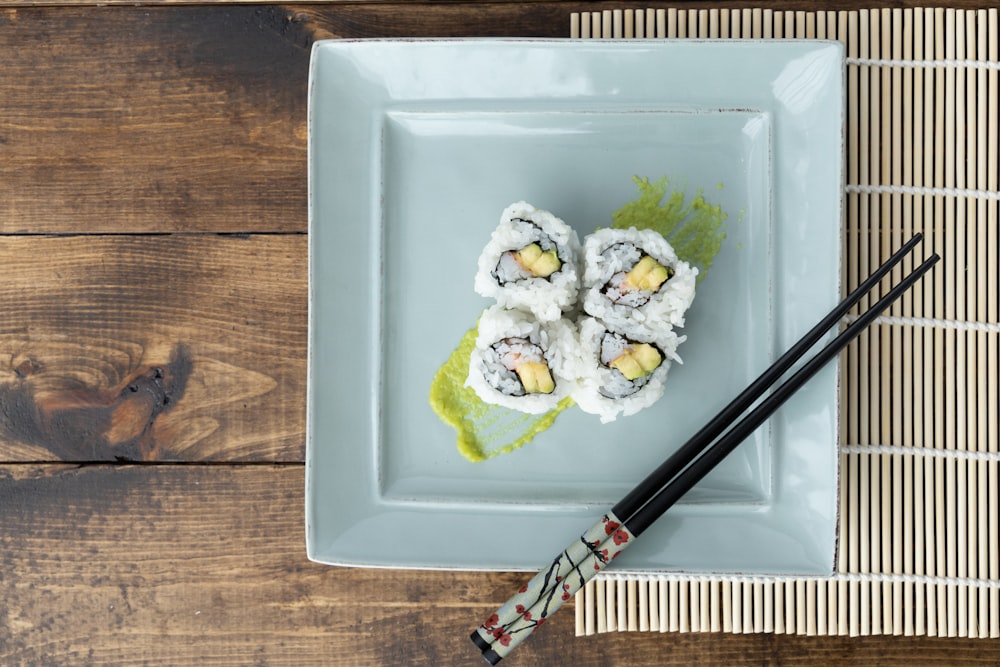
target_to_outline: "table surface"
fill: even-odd
[[[0,663],[32,665],[441,665],[480,664],[468,632],[526,579],[523,574],[420,572],[331,568],[311,563],[305,557],[303,508],[307,317],[306,82],[311,42],[320,38],[394,36],[567,36],[570,12],[605,8],[664,7],[663,3],[495,2],[353,2],[304,5],[46,2],[0,2],[0,308],[5,315],[0,344]],[[1000,641],[932,638],[620,633],[575,638],[573,613],[567,609],[507,660],[510,665],[771,664],[998,664]],[[781,8],[817,8],[801,1]]]

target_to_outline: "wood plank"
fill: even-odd
[[[477,652],[466,637],[481,617],[496,608],[524,579],[524,573],[427,572],[328,568],[305,560],[301,465],[264,466],[106,465],[8,465],[0,468],[0,664],[175,665],[410,665],[414,667],[479,663]],[[918,655],[920,664],[995,664],[1000,658],[1000,641],[887,637],[850,638],[708,633],[618,633],[574,638],[572,611],[566,608],[510,657],[510,665],[630,666],[640,664],[675,665],[830,665],[873,664],[908,667]]]
[[[571,12],[634,7],[627,3],[533,2],[503,3],[370,3],[279,6],[63,7],[10,7],[0,10],[0,60],[5,66],[0,82],[0,233],[224,231],[235,232],[304,231],[306,227],[307,75],[311,43],[320,38],[498,36],[567,37]]]
[[[0,233],[180,231],[305,231],[306,224],[306,88],[310,47],[281,10],[260,7],[174,8],[167,10],[132,8],[0,9],[0,212]]]
[[[147,0],[137,3],[126,0],[0,0],[0,7],[24,8],[57,6],[62,7],[78,7],[133,6],[154,7],[259,5],[275,5],[273,0]],[[851,10],[888,7],[908,8],[929,6],[925,0],[831,0],[821,3],[810,0],[756,0],[752,3],[730,3],[727,7],[750,7],[794,11],[829,10]],[[592,11],[606,9],[636,9],[677,7],[699,9],[722,8],[723,4],[716,0],[692,0],[623,2],[619,0],[600,0],[589,2],[566,0],[563,4],[575,6],[572,11]],[[405,8],[427,7],[437,4],[463,5],[469,7],[481,5],[499,5],[495,0],[436,0],[433,4],[423,0],[303,0],[295,4],[319,6],[328,5],[347,7],[363,4]],[[935,3],[935,6],[945,6],[958,8],[985,8],[993,6],[982,0],[952,0],[947,3]],[[553,4],[552,0],[514,0],[510,4],[535,5]]]
[[[536,12],[519,5],[496,5],[486,12],[459,7],[423,12],[413,5],[383,6],[374,13],[318,7],[299,9],[245,6],[136,8],[77,7],[11,8],[0,10],[0,62],[4,62],[4,76],[0,78],[0,234],[200,231],[221,232],[306,231],[307,80],[310,49],[314,39],[338,36],[374,36],[387,29],[424,34],[564,34],[568,23],[568,6],[550,3]]]
[[[0,265],[4,266],[4,280],[0,285],[0,309],[8,319],[0,334],[0,461],[178,460],[183,461],[303,461],[307,306],[307,240],[305,235],[174,235],[158,236],[0,237]]]

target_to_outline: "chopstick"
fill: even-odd
[[[775,390],[756,408],[699,457],[675,477],[645,505],[627,520],[628,526],[636,536],[640,534],[744,440],[818,371],[830,361],[886,308],[896,300],[939,260],[939,256],[935,254],[922,264],[847,328]]]
[[[822,349],[740,421],[731,427],[732,422],[750,407],[896,265],[921,241],[919,233],[891,257],[734,400],[578,539],[571,544],[472,634],[471,638],[489,664],[496,664],[528,636],[588,581],[604,568],[784,403],[793,394],[929,270],[940,258],[935,254],[924,262]],[[724,432],[723,436],[710,446]]]
[[[721,434],[734,419],[744,412],[834,326],[904,258],[922,239],[922,234],[916,234],[777,360],[723,409],[686,443],[613,507],[612,512],[617,516],[628,519],[662,486],[666,477],[671,477]]]

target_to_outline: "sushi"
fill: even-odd
[[[581,247],[577,233],[564,220],[522,201],[508,206],[502,213],[500,223],[494,230],[490,240],[480,255],[474,284],[477,294],[494,299],[500,306],[527,310],[543,321],[557,320],[576,305],[579,288],[579,266]]]
[[[506,309],[495,304],[484,312],[479,320],[476,344],[471,355],[466,385],[472,388],[484,402],[514,409],[525,413],[540,414],[555,408],[562,399],[570,395],[575,386],[578,373],[577,342],[575,327],[568,320],[541,321],[526,311]]]
[[[655,334],[642,330],[626,332],[609,326],[597,319],[586,317],[581,320],[579,331],[580,356],[578,370],[580,377],[573,398],[584,412],[599,415],[602,423],[613,421],[620,416],[630,416],[653,404],[662,397],[668,373],[672,362],[682,363],[676,349],[687,337],[675,334],[668,326]]]
[[[654,230],[604,229],[587,236],[582,247],[575,231],[559,218],[522,201],[507,207],[479,259],[475,283],[477,293],[496,300],[480,317],[475,347],[471,355],[466,383],[484,402],[536,415],[553,409],[569,396],[586,412],[598,415],[603,423],[634,414],[658,401],[662,396],[671,363],[682,363],[676,349],[686,338],[673,330],[684,325],[686,312],[694,299],[697,269],[680,260],[668,242]]]
[[[664,327],[683,327],[686,312],[693,301],[698,270],[679,259],[670,244],[655,231],[630,229],[601,229],[585,239],[583,281],[584,296],[583,307],[585,313],[621,330],[642,329],[652,333]]]

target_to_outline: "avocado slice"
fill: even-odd
[[[618,370],[629,380],[634,380],[646,374],[636,359],[628,352],[611,361],[609,366]]]
[[[649,255],[644,255],[626,275],[625,280],[633,289],[656,292],[662,284],[671,277],[672,272]]]
[[[660,352],[655,346],[645,343],[640,343],[633,346],[632,355],[647,374],[652,372],[661,365],[663,358]]]
[[[620,356],[610,362],[609,366],[618,370],[629,380],[634,380],[650,374],[662,364],[662,356],[655,346],[645,343],[637,343],[632,345]]]
[[[515,260],[525,269],[537,277],[547,277],[560,269],[561,263],[554,248],[544,252],[537,243],[532,243],[514,253]]]
[[[561,263],[554,248],[544,252],[532,266],[532,271],[539,277],[548,277],[557,271],[561,268]]]
[[[554,381],[546,364],[542,362],[525,362],[516,367],[516,372],[524,388],[526,393],[541,393],[548,394],[553,392],[555,386]]]

